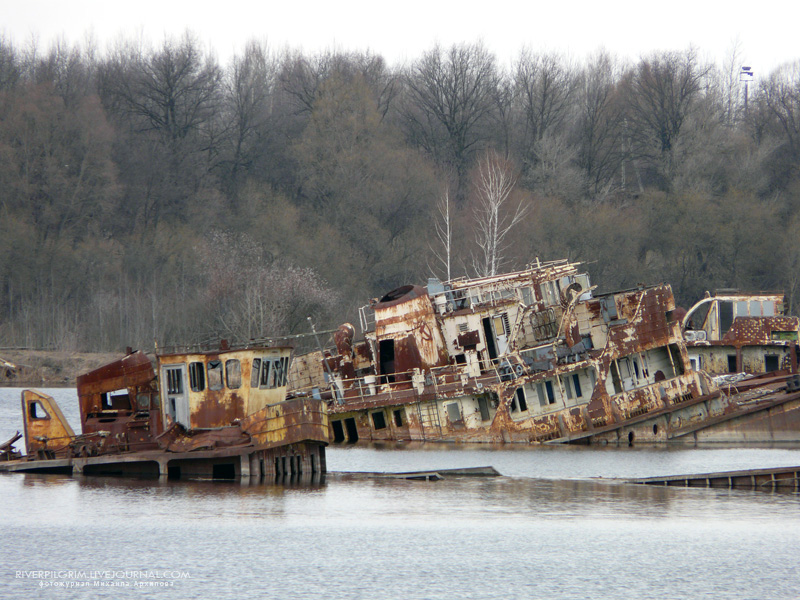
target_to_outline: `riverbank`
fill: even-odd
[[[122,356],[124,353],[88,353],[55,351],[10,349],[0,351],[0,386],[12,387],[25,386],[41,386],[50,387],[69,386],[74,387],[76,379],[79,375],[100,367]]]

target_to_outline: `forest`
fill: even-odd
[[[752,77],[743,72],[742,50],[734,44],[722,65],[707,63],[698,48],[654,52],[626,62],[601,50],[580,58],[522,48],[512,65],[503,66],[482,42],[431,47],[406,64],[392,65],[372,52],[333,50],[311,54],[251,41],[225,65],[192,32],[154,44],[121,38],[103,51],[90,42],[16,45],[0,37],[0,346],[105,352],[220,339],[243,341],[309,332],[309,315],[320,330],[358,319],[358,307],[400,285],[519,269],[536,260],[582,260],[601,291],[665,282],[672,285],[678,304],[687,307],[714,289],[783,290],[789,311],[797,315],[800,252],[800,60]]]

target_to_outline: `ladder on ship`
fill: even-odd
[[[426,427],[430,430],[434,431],[438,429],[438,435],[434,433],[434,439],[442,439],[442,430],[437,400],[416,403],[417,405],[418,416],[422,441],[427,441],[426,431]]]

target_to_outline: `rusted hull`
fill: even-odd
[[[647,398],[647,391],[640,390],[612,400],[608,413],[616,416],[610,423],[597,425],[598,421],[590,417],[587,405],[561,410],[535,418],[516,421],[505,419],[498,410],[493,419],[482,419],[479,394],[450,398],[418,394],[413,390],[401,391],[390,397],[383,395],[354,407],[349,403],[332,409],[330,437],[334,443],[389,441],[418,441],[612,444],[657,443],[692,444],[707,442],[746,443],[800,442],[800,391],[792,385],[797,376],[770,377],[705,394],[694,393],[693,388],[701,386],[689,375],[670,382],[676,387],[660,404],[651,400],[633,400],[632,395]],[[447,406],[459,405],[459,413]]]
[[[795,492],[800,491],[800,467],[780,467],[767,469],[756,469],[698,474],[691,474],[644,478],[630,480],[627,482],[636,484],[681,487],[744,488],[766,490],[791,490]]]
[[[0,471],[15,472],[56,472],[87,475],[164,476],[172,478],[256,479],[260,480],[284,476],[321,475],[326,472],[325,448],[327,444],[329,424],[324,403],[313,399],[295,399],[265,407],[237,425],[209,430],[185,430],[176,424],[156,440],[159,449],[136,451],[107,452],[92,456],[74,452],[80,445],[70,444],[62,454],[43,457],[40,453],[1,463]]]
[[[319,442],[308,441],[282,445],[273,448],[255,449],[251,446],[189,452],[171,452],[149,451],[91,457],[38,460],[16,460],[0,464],[0,472],[58,473],[78,475],[99,475],[153,477],[167,477],[171,479],[203,478],[214,479],[245,479],[263,481],[287,477],[320,477],[326,473],[325,445]]]

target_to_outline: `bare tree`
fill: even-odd
[[[763,101],[774,119],[779,123],[789,150],[793,157],[800,157],[800,60],[777,69],[761,86]]]
[[[247,170],[253,163],[259,139],[267,134],[266,130],[272,114],[273,101],[276,89],[278,73],[278,60],[262,42],[250,41],[245,48],[243,56],[234,58],[224,83],[224,91],[226,114],[224,165],[228,178],[228,189],[233,192],[237,189],[240,172]]]
[[[628,100],[627,111],[635,157],[650,160],[655,167],[659,169],[663,185],[668,189],[674,172],[675,164],[675,150],[684,124],[702,92],[704,80],[711,70],[709,66],[701,64],[696,49],[690,48],[684,52],[662,52],[641,60],[627,78],[626,89]]]
[[[498,75],[494,57],[481,43],[454,45],[446,50],[438,45],[426,53],[412,68],[406,80],[409,95],[403,109],[406,126],[412,141],[426,149],[440,165],[452,167],[458,176],[459,186],[456,193],[456,199],[463,199],[464,189],[462,184],[472,155],[489,136],[487,125],[496,109]]]
[[[187,33],[178,42],[167,38],[158,51],[148,54],[138,54],[135,49],[129,49],[125,54],[114,57],[102,68],[102,85],[106,94],[112,101],[111,106],[132,118],[141,129],[157,131],[166,139],[172,141],[182,140],[202,127],[213,117],[216,111],[222,73],[212,56],[203,56],[197,41]]]
[[[576,128],[578,152],[578,163],[585,175],[589,188],[588,192],[595,197],[602,197],[611,186],[615,176],[620,170],[622,158],[622,107],[616,92],[618,81],[615,63],[611,56],[603,51],[591,58],[585,68],[581,80],[579,95],[579,115]]]
[[[473,268],[479,276],[491,276],[496,274],[503,264],[503,253],[507,249],[504,242],[511,229],[527,215],[530,207],[525,205],[521,201],[511,204],[510,196],[516,184],[516,177],[512,175],[510,165],[495,153],[490,151],[485,154],[479,163],[476,182],[477,202],[474,212],[476,235],[476,240],[479,250],[478,256],[473,257]]]
[[[309,58],[299,53],[286,57],[280,77],[283,89],[293,100],[296,112],[301,113],[311,113],[323,83],[334,76],[344,81],[350,81],[356,79],[363,80],[372,92],[380,118],[385,117],[398,93],[398,79],[394,72],[388,68],[382,57],[368,52],[360,53],[352,52],[326,51]]]
[[[437,202],[436,211],[435,233],[439,248],[431,248],[431,252],[436,260],[444,270],[445,274],[445,278],[448,282],[452,277],[451,265],[452,257],[453,229],[453,223],[452,204],[450,200],[449,188],[447,188]]]
[[[516,96],[523,118],[521,126],[523,130],[522,138],[524,146],[523,152],[526,160],[535,160],[532,147],[546,135],[552,135],[561,129],[568,117],[578,85],[575,69],[557,54],[533,54],[529,49],[523,49],[516,64],[515,77]]]
[[[732,43],[732,45],[724,61],[721,74],[722,78],[721,85],[723,122],[728,125],[733,125],[738,118],[741,104],[740,92],[741,88],[739,78],[743,59],[742,56],[742,45],[741,40],[737,37]]]

